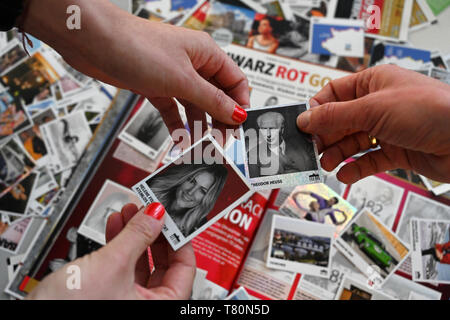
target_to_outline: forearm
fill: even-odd
[[[127,13],[114,6],[107,0],[27,0],[26,7],[23,16],[19,18],[22,30],[41,40],[62,54],[69,52],[77,51],[81,56],[90,55],[98,48],[106,47],[113,37],[114,31],[112,29],[115,24],[120,26],[120,21],[121,15],[127,15]],[[69,30],[67,22],[71,14],[67,14],[67,8],[72,5],[77,5],[80,9],[80,29]]]

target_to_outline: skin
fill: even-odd
[[[179,186],[176,192],[176,199],[172,206],[173,206],[174,211],[190,209],[200,204],[202,200],[214,182],[214,177],[211,173],[207,172],[200,172],[197,176],[193,177],[193,179],[185,181],[184,183]]]
[[[175,252],[160,233],[164,220],[157,220],[143,213],[145,208],[139,209],[133,204],[128,204],[122,208],[121,212],[114,213],[109,217],[106,229],[106,235],[107,245],[92,253],[74,261],[46,277],[29,295],[26,299],[170,299],[188,299],[191,293],[193,280],[195,275],[195,256],[191,245],[187,244]],[[67,290],[66,283],[68,276],[67,269],[73,265],[79,266],[81,273],[81,290]],[[145,252],[149,245],[151,248],[156,270],[150,277],[147,254]]]
[[[339,180],[347,184],[352,184],[370,175],[399,168],[412,170],[433,180],[450,183],[450,86],[439,81],[412,71],[389,65],[385,65],[368,69],[362,72],[332,81],[309,101],[312,108],[298,117],[297,124],[300,129],[315,136],[319,150],[323,155],[321,162],[323,168],[328,171],[332,171],[343,161],[360,152],[368,150],[371,146],[368,135],[376,137],[380,143],[381,150],[371,152],[354,161],[343,166],[337,174]]]

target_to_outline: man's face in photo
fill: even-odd
[[[273,112],[269,112],[261,116],[258,120],[259,131],[261,136],[266,142],[269,146],[274,147],[280,145],[282,141],[282,137],[284,126],[284,118],[278,113]]]

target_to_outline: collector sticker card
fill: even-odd
[[[343,57],[364,57],[364,39],[365,35],[364,30],[364,21],[362,20],[334,19],[326,18],[311,18],[310,41],[310,53],[326,55],[337,55]]]
[[[378,287],[396,270],[407,257],[409,250],[398,238],[371,213],[365,210],[356,217],[346,228],[336,240],[336,247],[358,268],[368,277],[368,282],[369,286]]]
[[[27,153],[15,139],[12,138],[0,147],[0,199],[5,194],[10,191],[13,186],[18,182],[28,176],[35,166],[35,164]]]
[[[143,154],[154,160],[171,141],[170,133],[157,109],[147,101],[146,101],[129,122],[119,136],[120,139]]]
[[[107,220],[112,213],[116,212],[120,212],[123,206],[129,203],[133,203],[140,207],[140,200],[131,189],[122,186],[110,180],[106,180],[80,226],[78,233],[103,245],[106,245],[105,233]]]
[[[411,239],[411,245],[412,251],[411,256],[413,273],[413,281],[450,284],[450,220],[444,220],[412,219],[410,223]]]
[[[297,116],[309,109],[307,103],[299,103],[295,104],[247,109],[247,121],[240,126],[241,136],[245,138],[244,153],[246,175],[256,190],[271,189],[322,182],[322,175],[319,164],[316,145],[312,140],[311,136],[302,132],[297,127],[296,122]]]
[[[66,170],[76,165],[89,141],[92,136],[91,131],[83,111],[76,111],[62,118],[57,119],[42,125],[40,127],[44,140],[46,148],[51,159],[49,165],[52,170],[56,173]]]
[[[392,228],[401,203],[402,198],[404,193],[404,189],[374,176],[370,176],[351,185],[347,197],[347,201],[360,210],[368,209],[372,213],[384,224],[389,228]]]
[[[18,98],[14,98],[10,91],[0,91],[0,140],[12,134],[25,128],[31,124],[31,123],[22,104]]]
[[[332,225],[336,227],[336,237],[353,218],[357,211],[353,206],[337,194],[325,184],[315,184],[313,185],[297,186],[291,193],[280,208],[282,213],[291,217],[298,218],[318,223]]]
[[[267,267],[282,270],[328,278],[330,274],[332,244],[333,246],[335,229],[332,225],[318,224],[299,219],[275,215],[273,216],[269,248],[267,258]]]
[[[341,284],[341,285],[336,296],[336,300],[363,300],[367,301],[372,300],[394,300],[393,298],[387,295],[382,292],[369,287],[364,283],[350,277],[345,277]]]
[[[166,209],[165,222],[162,232],[174,250],[177,250],[244,201],[253,193],[253,189],[236,166],[233,161],[226,157],[222,149],[211,136],[207,135],[184,152],[175,160],[161,168],[137,184],[132,188],[146,206],[153,202],[161,202]]]

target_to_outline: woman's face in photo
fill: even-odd
[[[214,182],[214,177],[211,173],[207,172],[201,172],[187,180],[176,189],[176,195],[175,204],[177,208],[185,209],[189,209],[194,207],[200,204],[203,199]]]
[[[258,32],[261,34],[271,34],[272,32],[272,28],[269,21],[270,20],[264,19],[262,20],[261,20],[258,28]]]

